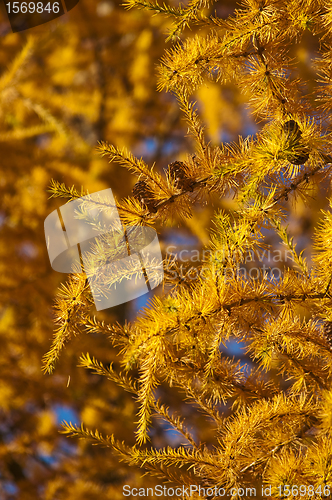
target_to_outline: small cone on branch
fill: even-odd
[[[144,180],[140,180],[134,185],[133,189],[133,193],[134,197],[140,201],[140,203],[152,213],[157,213],[157,201],[153,197],[153,193],[149,185]]]
[[[302,133],[298,124],[295,120],[289,120],[283,124],[283,129],[287,136],[288,140],[294,140],[298,141],[301,139]]]
[[[322,330],[326,339],[328,340],[331,345],[331,350],[332,348],[332,321],[324,321]]]
[[[325,321],[323,325],[323,332],[328,336],[332,338],[332,321]]]
[[[289,120],[283,124],[283,130],[286,134],[287,144],[290,149],[295,149],[295,152],[287,155],[286,158],[289,162],[295,165],[302,165],[307,161],[309,157],[309,153],[308,148],[304,146],[302,147],[301,141],[302,137],[302,133],[298,124],[295,120]]]
[[[187,191],[193,191],[194,180],[188,176],[186,164],[180,161],[176,161],[168,165],[168,175],[174,179],[176,183],[176,187],[182,190]]]

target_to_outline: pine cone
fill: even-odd
[[[325,338],[326,338],[330,345],[332,351],[332,321],[324,321],[322,329]]]
[[[283,124],[283,129],[286,135],[287,140],[289,148],[294,148],[295,150],[302,146],[301,141],[302,133],[298,124],[295,120],[289,120]],[[288,154],[286,158],[289,162],[295,165],[302,165],[308,160],[309,156],[309,152],[308,148],[304,146],[300,151],[294,154]]]
[[[331,338],[332,341],[332,321],[324,321],[323,327],[323,331],[326,336]]]
[[[286,134],[287,138],[287,140],[291,140],[298,141],[301,139],[302,133],[298,124],[295,120],[289,120],[283,124],[283,129]]]
[[[188,177],[187,168],[186,164],[180,161],[176,161],[168,165],[168,170],[169,176],[173,178],[176,183],[176,187],[182,190],[187,191],[193,191],[193,186],[195,182],[192,178]]]
[[[152,213],[157,213],[157,201],[153,197],[153,193],[148,185],[145,180],[140,180],[134,185],[133,190],[133,196],[140,201],[141,205],[148,209]]]
[[[295,165],[301,165],[305,163],[309,158],[309,153],[307,149],[305,147],[299,154],[291,155],[287,158],[289,162]]]

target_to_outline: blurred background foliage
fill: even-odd
[[[163,170],[171,161],[183,159],[193,148],[176,100],[170,95],[156,91],[156,66],[165,49],[171,47],[172,41],[165,43],[170,22],[167,18],[139,10],[126,10],[114,0],[80,0],[78,6],[63,17],[37,28],[12,34],[4,10],[0,11],[0,236],[0,498],[30,500],[38,498],[76,500],[100,498],[122,498],[123,484],[144,485],[141,471],[125,467],[108,450],[65,438],[59,432],[61,420],[80,422],[133,444],[137,408],[132,397],[110,382],[77,366],[79,354],[87,351],[106,364],[113,361],[117,367],[117,353],[104,336],[82,334],[76,337],[62,354],[54,375],[44,375],[41,370],[42,358],[50,346],[53,328],[52,307],[56,289],[66,276],[52,271],[48,258],[44,235],[44,218],[64,202],[50,198],[48,190],[51,179],[92,192],[111,187],[117,198],[128,196],[135,182],[134,177],[116,164],[110,164],[95,151],[99,140],[105,140],[119,147],[125,146],[135,155]],[[239,91],[236,84],[221,86],[209,80],[194,96],[211,144],[236,140],[239,135],[254,135],[263,124],[255,121],[247,105],[247,96]],[[227,208],[232,202],[231,198],[220,200],[214,194],[208,204],[199,206],[191,219],[174,222],[160,234],[163,253],[171,243],[197,249],[207,241],[213,211],[220,207]],[[306,93],[312,89],[317,72],[312,63],[319,42],[307,31],[300,43],[294,48],[297,76],[306,83]],[[314,199],[310,209],[298,202],[291,212],[292,233],[299,236],[297,251],[308,246],[311,228],[325,200]],[[99,318],[112,322],[132,319],[145,301],[140,300],[133,304],[125,304],[97,314]],[[160,421],[151,437],[153,446],[175,445],[182,440]],[[221,17],[227,17],[236,7],[235,2],[217,2],[213,7]],[[180,403],[175,391],[163,389],[163,401],[175,410]],[[204,418],[197,414],[197,427],[202,429],[201,440],[204,441]],[[196,28],[185,32],[185,36],[193,36]]]

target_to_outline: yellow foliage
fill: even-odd
[[[332,200],[331,196],[332,22],[330,3],[322,0],[249,0],[215,5],[208,0],[190,0],[186,5],[146,0],[126,0],[124,7],[104,0],[81,0],[71,14],[52,23],[52,29],[33,33],[4,34],[0,54],[0,144],[2,161],[0,167],[0,337],[0,405],[3,415],[0,432],[0,459],[4,489],[17,498],[71,499],[122,498],[122,484],[217,486],[227,491],[248,485],[270,485],[276,498],[280,485],[326,487],[331,480],[332,322]],[[108,263],[124,245],[110,250],[108,236],[84,253],[86,272],[72,272],[67,280],[50,268],[44,236],[44,219],[61,205],[111,186],[122,224],[156,227],[163,251],[173,242],[179,225],[187,256],[193,240],[199,256],[184,268],[184,259],[163,254],[164,281],[135,316],[131,305],[96,312],[87,280],[102,263]],[[114,273],[99,284],[99,292],[106,295],[110,286],[122,280],[147,278],[141,263],[128,266],[122,260],[114,265]],[[63,434],[84,439],[67,444],[57,431],[58,421],[63,421]],[[109,213],[110,205],[99,199],[94,205],[100,213]],[[84,202],[76,217],[88,218]],[[228,497],[237,500],[242,496],[238,491]],[[159,274],[152,265],[152,279]],[[56,326],[52,338],[52,315]],[[306,489],[305,500],[313,497]]]

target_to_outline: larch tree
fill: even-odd
[[[158,498],[157,485],[165,484],[170,498],[194,498],[249,498],[256,487],[255,495],[276,498],[329,498],[332,469],[332,406],[331,363],[332,305],[330,168],[331,164],[331,56],[332,4],[328,1],[244,0],[235,5],[193,0],[188,5],[128,0],[124,6],[84,0],[46,36],[5,34],[1,50],[1,112],[4,119],[0,133],[3,160],[1,183],[1,400],[2,421],[1,434],[2,492],[8,498],[68,499],[123,498],[123,486],[142,488],[140,494]],[[60,284],[55,301],[55,332],[50,345],[50,305],[61,276],[50,270],[43,233],[43,220],[54,208],[111,186],[123,225],[156,228],[164,255],[164,282],[132,321],[127,321],[131,311],[124,306],[96,313],[85,273],[72,272],[66,283]],[[169,255],[167,245],[178,232],[196,240],[200,255],[184,273],[181,254]],[[81,426],[65,417],[62,433],[76,439],[66,441],[56,430],[54,405],[74,406],[82,422]],[[114,256],[106,245],[90,249],[91,267]],[[111,279],[120,282],[142,274],[142,265],[127,270],[119,265]],[[111,277],[99,275],[99,290],[107,294]],[[97,210],[106,216],[113,207],[101,203]],[[242,346],[242,355],[233,356],[229,346]],[[40,358],[45,353],[41,375]]]
[[[125,7],[144,9],[174,22],[165,39],[170,43],[158,67],[158,89],[175,96],[189,129],[187,155],[179,155],[170,163],[162,155],[157,165],[150,165],[116,143],[102,140],[98,151],[112,163],[127,168],[137,178],[131,197],[116,201],[123,225],[155,226],[162,236],[166,224],[187,224],[191,216],[199,218],[200,208],[218,199],[204,259],[197,266],[196,279],[179,273],[180,260],[164,258],[164,290],[154,295],[132,323],[106,323],[91,315],[91,298],[84,274],[72,274],[56,298],[57,328],[51,348],[45,357],[45,371],[52,372],[64,340],[77,332],[106,333],[114,346],[120,346],[121,371],[87,352],[80,357],[80,366],[108,379],[113,386],[117,385],[133,395],[137,402],[136,444],[131,446],[113,434],[103,435],[98,429],[65,422],[63,432],[107,447],[124,462],[149,472],[143,485],[147,489],[154,475],[174,488],[169,496],[186,499],[188,487],[192,498],[218,498],[223,490],[231,498],[250,497],[250,487],[256,487],[256,496],[262,496],[261,487],[268,488],[267,496],[274,498],[329,498],[332,469],[332,372],[331,219],[330,183],[331,167],[331,49],[332,3],[323,1],[243,0],[225,17],[222,4],[193,0],[188,5],[128,0]],[[231,143],[219,136],[222,123],[209,133],[204,124],[204,105],[196,99],[211,85],[211,99],[229,85],[242,91],[257,129],[253,136],[244,129],[240,137]],[[183,437],[181,446],[153,447],[154,416],[166,421]],[[241,343],[248,359],[246,365],[228,354],[227,346],[232,339]],[[143,272],[140,265],[126,273],[120,265],[114,278],[120,281]],[[53,184],[53,196],[79,197],[63,187]],[[192,232],[203,241],[207,235],[192,223]],[[274,262],[264,260],[268,252],[280,252]],[[100,246],[100,259],[106,261],[110,254]],[[298,251],[295,236],[302,236],[302,251]],[[108,288],[110,280],[101,278],[100,287]],[[104,203],[98,209],[106,213],[112,208]],[[171,404],[181,396],[184,404]],[[141,496],[149,494],[142,488]]]

